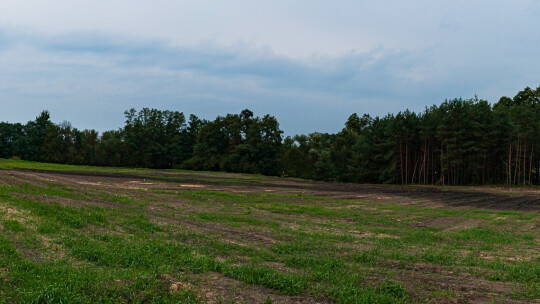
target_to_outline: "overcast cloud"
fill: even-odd
[[[253,109],[257,115],[271,114],[276,116],[287,134],[338,131],[352,112],[379,115],[409,109],[419,111],[432,104],[438,104],[446,98],[479,96],[494,103],[503,95],[512,96],[525,86],[540,86],[540,1],[453,1],[443,5],[436,1],[341,1],[337,4],[330,1],[110,1],[12,1],[0,4],[0,121],[27,122],[44,109],[50,110],[54,121],[70,120],[78,128],[92,128],[102,131],[122,127],[124,110],[130,108],[152,107],[182,111],[210,119],[228,113],[237,113],[245,108]]]

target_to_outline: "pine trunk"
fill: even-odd
[[[527,146],[527,142],[525,139],[525,142],[523,152],[523,183],[525,186],[526,182],[526,156]]]
[[[508,183],[508,187],[511,187],[512,183],[512,171],[511,167],[512,149],[512,145],[510,142],[509,147],[508,164],[507,176]]]
[[[531,145],[531,151],[529,165],[529,176],[528,181],[529,179],[529,185],[532,185],[532,167],[534,151],[534,141]]]
[[[401,178],[401,184],[403,184],[404,179],[403,172],[404,174],[403,169],[403,163],[402,146],[402,141],[400,137],[400,145],[399,143],[400,147],[399,149],[400,151],[400,162]]]
[[[444,166],[444,155],[443,142],[441,139],[441,172],[442,184],[444,187],[445,183]]]

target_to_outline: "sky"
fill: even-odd
[[[123,127],[125,109],[143,107],[176,110],[208,119],[249,108],[259,116],[270,114],[277,118],[286,135],[339,131],[351,113],[383,116],[405,110],[422,111],[426,107],[455,97],[470,98],[476,95],[495,104],[501,96],[513,96],[526,86],[540,87],[540,1],[461,1],[393,1],[251,0],[247,1],[115,0],[50,0],[0,1],[0,121],[25,122],[33,119],[43,110],[48,109],[54,122],[70,121],[76,128],[103,131]]]

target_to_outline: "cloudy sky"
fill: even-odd
[[[382,115],[406,109],[421,111],[427,105],[438,104],[448,98],[478,96],[494,103],[503,95],[512,96],[526,86],[540,86],[540,1],[460,1],[365,1],[279,0],[259,1],[101,0],[83,1],[63,0],[36,1],[0,1],[0,121],[25,122],[34,118],[43,109],[51,110],[53,122],[71,121],[75,127],[105,130],[122,127],[124,109],[148,107],[183,111],[209,119],[250,108],[258,115],[270,114],[277,117],[286,134],[338,131],[352,112]]]

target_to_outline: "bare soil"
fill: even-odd
[[[201,174],[186,172],[178,172],[175,178],[136,175],[132,174],[70,171],[20,170],[6,170],[8,175],[19,181],[30,177],[35,181],[48,181],[52,180],[83,185],[97,185],[104,187],[131,189],[182,190],[193,188],[209,190],[236,192],[264,192],[315,195],[348,200],[366,199],[399,201],[403,203],[430,204],[435,203],[449,207],[458,207],[500,210],[515,210],[533,212],[540,212],[540,189],[519,189],[496,187],[465,187],[451,186],[447,187],[395,185],[381,185],[310,181],[306,180],[265,177],[260,180],[238,180],[222,174],[214,175],[211,181],[201,179]],[[202,176],[208,179],[208,174]]]
[[[181,172],[160,176],[143,176],[135,174],[65,171],[18,170],[1,170],[0,183],[6,185],[19,185],[23,183],[44,187],[50,182],[60,183],[79,193],[98,192],[117,195],[133,195],[133,190],[210,190],[231,193],[244,193],[261,192],[281,194],[300,194],[339,199],[346,201],[370,200],[392,204],[415,205],[454,209],[511,210],[536,213],[540,212],[540,189],[509,189],[498,187],[442,187],[358,184],[308,181],[304,180],[267,177],[252,180],[248,180],[232,175]],[[455,268],[418,263],[396,263],[389,266],[391,272],[418,301],[430,303],[491,303],[493,296],[503,298],[505,303],[535,303],[531,301],[512,299],[513,285],[507,282],[496,282],[477,277],[465,270],[458,273]],[[260,244],[270,246],[282,241],[264,230],[247,230],[217,223],[191,220],[177,215],[178,207],[193,211],[196,206],[189,205],[180,198],[153,192],[140,192],[136,194],[151,198],[152,202],[147,209],[151,218],[158,223],[173,224],[200,232],[209,232],[235,244]],[[306,296],[287,296],[267,288],[248,285],[216,273],[209,273],[191,277],[188,281],[171,281],[171,291],[188,287],[201,292],[209,303],[222,303],[225,299],[244,303],[263,303],[269,298],[274,303],[328,303],[328,300]],[[438,217],[413,221],[409,225],[414,228],[436,227],[448,229],[460,229],[476,226],[477,220],[468,218]],[[65,205],[96,205],[124,209],[125,205],[104,200],[79,200],[55,197],[55,202]],[[48,203],[48,197],[22,193],[21,197]],[[348,230],[352,235],[361,238],[374,235],[368,232]],[[274,268],[289,271],[283,264],[268,264]],[[369,245],[357,244],[357,249],[367,249]],[[435,290],[440,293],[447,292],[439,297],[433,296]],[[5,270],[0,268],[0,282]],[[170,210],[173,216],[163,216]],[[360,208],[355,204],[351,204],[350,208]],[[536,229],[540,227],[527,227],[527,230]],[[352,220],[342,219],[345,224]],[[8,214],[16,211],[6,209]],[[292,220],[294,216],[284,215]]]

